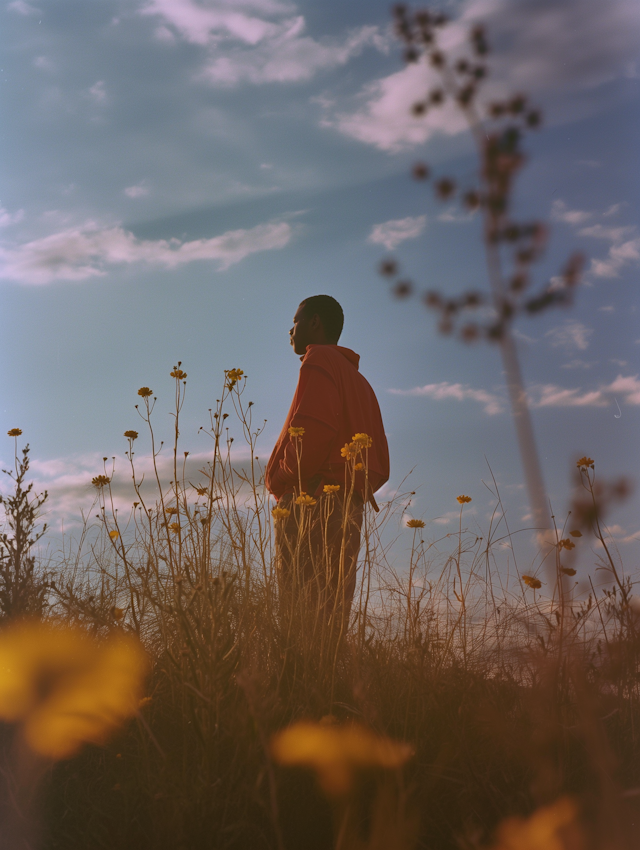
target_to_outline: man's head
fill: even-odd
[[[316,295],[302,301],[294,317],[294,323],[290,331],[290,339],[296,354],[301,355],[305,354],[307,346],[311,344],[337,344],[343,327],[344,319],[343,311],[340,305],[333,297],[326,295]]]

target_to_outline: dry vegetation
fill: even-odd
[[[382,504],[380,514],[367,514],[356,601],[346,636],[306,606],[283,609],[278,603],[271,507],[262,486],[251,407],[242,400],[246,382],[239,369],[225,373],[224,391],[211,418],[212,454],[198,481],[186,481],[178,435],[187,377],[178,366],[172,373],[175,383],[174,476],[166,484],[158,471],[154,504],[148,504],[139,485],[134,448],[144,437],[128,431],[132,507],[126,519],[113,506],[107,472],[94,478],[100,522],[80,540],[81,549],[46,571],[30,567],[36,610],[26,607],[23,581],[12,614],[10,593],[3,605],[4,620],[26,613],[77,629],[100,644],[122,634],[138,636],[151,662],[143,698],[129,723],[105,745],[103,732],[78,737],[93,744],[71,758],[41,753],[39,777],[43,848],[268,848],[629,847],[638,790],[638,618],[630,583],[602,531],[591,459],[580,459],[583,501],[546,556],[555,563],[556,587],[546,594],[535,575],[520,575],[516,592],[508,591],[495,552],[501,533],[500,506],[484,538],[467,531],[461,495],[459,532],[436,546],[417,519],[404,533],[414,538],[408,563],[392,563],[381,532],[403,500]],[[608,587],[579,602],[571,599],[572,558],[591,533],[602,539]],[[14,533],[1,538],[4,599],[31,550],[38,511],[23,513],[32,495],[21,497],[25,535],[21,562],[11,550]],[[246,463],[233,463],[231,434],[243,433],[250,450]],[[143,387],[141,410],[153,448],[153,394]],[[19,762],[5,737],[3,780],[8,787]],[[7,520],[14,523],[16,503],[4,498]],[[6,736],[28,723],[14,717]],[[54,664],[47,687],[60,675]],[[17,458],[16,476],[27,473]]]

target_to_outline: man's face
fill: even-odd
[[[304,305],[301,304],[298,308],[293,320],[293,325],[290,331],[290,341],[295,353],[301,356],[306,353],[307,346],[311,343],[310,334],[309,320],[304,313]]]

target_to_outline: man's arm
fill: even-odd
[[[272,489],[275,494],[279,495],[298,486],[300,479],[304,482],[313,477],[327,461],[338,430],[338,426],[342,412],[340,393],[331,375],[320,364],[312,363],[302,363],[297,393],[298,403],[290,423],[291,427],[301,427],[305,429],[304,434],[301,438],[289,438],[279,467],[272,476]],[[296,452],[296,442],[300,455],[300,471],[298,471],[298,460]]]

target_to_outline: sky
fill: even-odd
[[[210,449],[200,429],[221,390],[224,369],[243,368],[257,420],[267,419],[257,452],[267,458],[289,407],[300,364],[288,345],[288,332],[298,303],[310,294],[329,293],[341,301],[346,317],[341,343],[361,354],[361,370],[378,395],[390,446],[392,473],[381,499],[401,489],[417,491],[405,513],[425,520],[432,536],[456,529],[459,493],[473,497],[466,516],[470,526],[485,528],[494,502],[486,484],[496,477],[512,528],[526,528],[529,510],[499,352],[485,343],[469,346],[437,334],[434,317],[417,298],[395,300],[377,268],[392,253],[419,290],[439,289],[449,294],[487,286],[479,219],[435,198],[431,186],[411,180],[413,162],[426,160],[435,172],[472,183],[478,166],[467,127],[450,106],[417,119],[409,109],[433,85],[433,71],[424,64],[406,66],[392,30],[389,3],[378,0],[94,0],[11,0],[0,7],[2,41],[0,159],[1,434],[18,426],[31,447],[33,477],[49,491],[48,518],[56,530],[90,508],[94,493],[90,483],[106,455],[124,470],[125,430],[142,426],[135,410],[139,386],[154,388],[158,432],[170,436],[173,383],[168,374],[179,359],[189,376],[180,438],[196,460]],[[534,274],[539,285],[551,280],[574,250],[586,254],[586,271],[573,306],[517,321],[516,332],[548,494],[557,517],[567,514],[577,457],[590,455],[602,480],[626,476],[640,483],[639,175],[640,5],[634,0],[464,0],[444,5],[451,18],[444,45],[455,53],[471,24],[485,23],[492,49],[487,97],[522,90],[544,111],[544,125],[525,140],[528,159],[514,195],[518,214],[548,222],[551,240]],[[638,491],[608,517],[623,559],[637,557],[640,534]],[[5,436],[0,452],[5,468],[13,458],[13,441]],[[135,447],[141,460],[150,451],[142,436]]]

